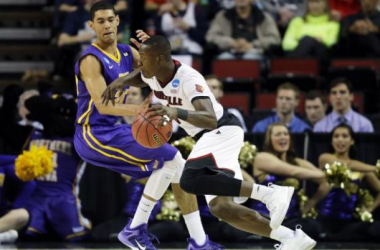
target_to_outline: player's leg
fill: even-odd
[[[274,230],[280,226],[284,218],[294,191],[294,187],[282,187],[274,185],[266,186],[243,181],[241,177],[241,171],[238,162],[238,157],[243,141],[244,134],[241,128],[234,126],[225,126],[217,129],[218,134],[214,131],[204,134],[196,144],[187,161],[185,167],[181,180],[181,187],[187,192],[198,195],[211,195],[235,197],[249,197],[253,199],[259,200],[266,204],[271,216],[271,226]],[[234,178],[237,174],[241,178]]]
[[[28,222],[29,218],[29,214],[28,213],[25,209],[21,208],[22,209],[16,209],[12,210],[0,218],[0,243],[11,243],[15,241],[18,237],[18,230],[22,229]]]
[[[206,198],[209,202],[210,212],[217,217],[235,227],[243,231],[277,240],[282,243],[281,250],[292,250],[296,249],[303,250],[307,250],[311,249],[315,246],[316,242],[309,237],[299,228],[294,231],[286,227],[282,226],[276,229],[272,229],[270,226],[270,222],[256,211],[235,203],[232,197],[214,197],[206,196]]]
[[[181,211],[188,230],[190,235],[189,244],[187,248],[188,250],[192,249],[218,249],[221,247],[209,240],[207,234],[206,236],[201,220],[197,200],[195,195],[187,193],[181,188],[179,184],[181,176],[182,175],[185,161],[181,156],[181,159],[177,159],[183,164],[180,164],[176,174],[172,181],[172,187],[175,198],[178,205]]]

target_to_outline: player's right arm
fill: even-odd
[[[80,71],[81,77],[85,84],[90,94],[99,113],[105,115],[125,116],[132,115],[137,115],[139,111],[149,105],[149,98],[140,105],[136,105],[130,104],[126,105],[117,103],[116,102],[114,106],[110,105],[103,105],[101,97],[107,86],[104,78],[102,72],[101,66],[98,60],[93,55],[89,55],[81,60],[80,65]],[[115,94],[112,98],[112,101],[115,97]]]

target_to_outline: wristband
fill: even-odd
[[[177,108],[178,115],[176,116],[180,119],[186,121],[188,117],[188,111],[186,110],[182,110],[184,109]]]

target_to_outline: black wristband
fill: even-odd
[[[180,119],[186,121],[188,117],[188,111],[186,110],[182,110],[184,109],[177,108],[178,115],[176,116]]]

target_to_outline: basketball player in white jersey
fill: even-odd
[[[215,99],[201,74],[192,68],[172,59],[170,43],[164,36],[153,36],[142,43],[139,49],[140,57],[139,69],[124,77],[119,78],[110,85],[103,94],[103,102],[113,101],[116,92],[127,86],[144,87],[149,85],[162,105],[155,105],[150,108],[150,116],[161,115],[165,117],[162,121],[163,126],[169,119],[176,120],[183,129],[197,141],[187,161],[180,182],[182,188],[187,192],[198,195],[205,195],[211,211],[215,216],[241,230],[270,238],[282,243],[275,248],[283,250],[311,250],[317,243],[298,228],[294,231],[280,225],[284,218],[294,191],[293,187],[283,187],[274,185],[264,186],[243,181],[238,159],[240,149],[243,144],[244,133],[237,118],[224,112],[222,107]],[[244,202],[248,197],[258,200],[266,204],[271,216],[271,222],[253,210],[238,204]]]

